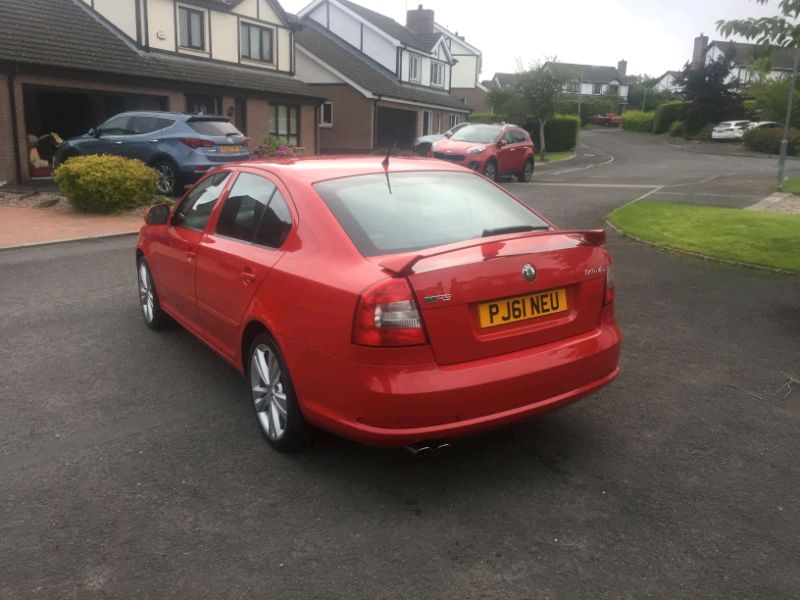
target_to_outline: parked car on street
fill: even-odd
[[[745,132],[753,129],[782,129],[783,127],[780,123],[772,121],[759,121],[755,122],[750,122],[746,125]]]
[[[449,138],[438,141],[432,146],[432,154],[434,158],[462,165],[480,173],[493,180],[502,175],[515,175],[520,182],[530,182],[535,166],[535,147],[528,132],[515,125],[470,124],[458,131]]]
[[[741,140],[750,121],[744,120],[739,120],[737,121],[727,121],[718,123],[713,129],[711,134],[712,140]]]
[[[173,319],[200,338],[248,380],[256,419],[267,441],[279,451],[296,447],[306,423],[367,444],[405,446],[414,452],[428,452],[463,436],[505,425],[572,402],[604,386],[617,376],[621,336],[614,317],[615,289],[603,230],[562,231],[485,177],[444,161],[419,158],[339,157],[258,161],[219,167],[199,181],[175,206],[161,205],[149,209],[136,248],[140,306],[147,326],[160,330]]]
[[[469,122],[463,122],[456,125],[452,128],[444,133],[440,133],[423,136],[416,138],[414,142],[414,151],[421,156],[431,156],[431,151],[432,145],[436,142],[450,137],[461,129],[469,125]]]
[[[618,127],[621,123],[621,117],[613,113],[608,113],[606,114],[598,114],[591,117],[591,122],[594,124],[608,126],[614,126]]]
[[[57,165],[73,156],[96,154],[109,154],[138,159],[155,168],[158,174],[157,186],[160,193],[167,195],[180,194],[186,185],[194,182],[205,173],[222,163],[246,160],[249,156],[246,137],[225,117],[220,116],[161,112],[127,112],[115,116],[86,134],[69,139],[60,145],[56,158]]]

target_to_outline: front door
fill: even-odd
[[[523,152],[519,145],[515,143],[515,139],[511,131],[506,131],[501,139],[502,146],[497,150],[498,172],[504,174],[510,174],[515,173],[520,170]]]
[[[212,213],[224,190],[230,175],[230,171],[223,171],[207,177],[199,182],[185,197],[173,214],[170,224],[166,227],[164,233],[152,244],[151,267],[161,301],[173,315],[188,328],[199,334],[203,331],[197,308],[196,297],[195,272],[200,242]]]
[[[256,292],[262,285],[266,276],[283,254],[281,249],[291,228],[292,218],[285,197],[273,181],[263,174],[245,171],[239,173],[230,190],[219,213],[216,223],[200,243],[197,265],[197,304],[206,339],[220,351],[232,358],[236,356],[243,319]]]

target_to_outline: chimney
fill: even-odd
[[[619,61],[617,69],[620,75],[620,76],[624,77],[626,76],[627,66],[627,61],[623,59],[623,60]]]
[[[417,9],[407,11],[407,29],[413,34],[429,34],[434,33],[434,11],[429,9],[423,9],[423,5],[419,4]]]
[[[699,69],[705,64],[705,55],[708,44],[708,37],[702,34],[695,38],[691,65],[693,69]]]

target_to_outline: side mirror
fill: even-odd
[[[87,135],[94,137],[99,137],[100,133],[96,128],[90,128],[90,129],[87,133]]]
[[[151,225],[164,225],[169,222],[170,214],[170,204],[159,204],[151,207],[146,213],[144,219],[146,224]]]
[[[500,148],[501,148],[507,145],[508,142],[504,139],[500,139],[497,143],[497,147]]]
[[[450,131],[448,131],[443,134],[445,138],[451,138],[453,135],[454,134]]]

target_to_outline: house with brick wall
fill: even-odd
[[[298,14],[303,29],[296,31],[296,74],[329,100],[321,108],[319,140],[321,152],[362,152],[389,146],[395,139],[400,147],[409,147],[417,136],[441,132],[466,119],[471,110],[463,98],[452,92],[453,72],[456,62],[442,32],[435,29],[433,11],[421,9],[408,12],[408,26],[404,26],[385,16],[346,0],[314,0]]]
[[[0,5],[0,181],[25,181],[31,177],[28,161],[28,138],[54,132],[64,139],[81,134],[119,112],[130,110],[165,110],[181,112],[201,112],[227,115],[251,140],[251,146],[259,143],[270,133],[305,148],[307,155],[318,152],[317,126],[322,98],[321,93],[296,77],[295,35],[299,24],[273,0],[1,0]]]
[[[480,74],[482,67],[482,51],[467,42],[465,36],[454,33],[438,23],[434,22],[433,27],[435,32],[441,33],[455,63],[452,69],[451,94],[464,99],[469,108],[477,112],[488,112],[490,108],[487,97],[488,89],[480,80]],[[422,10],[422,4],[414,11],[409,11],[409,16]],[[428,24],[423,20],[420,25],[425,28]],[[415,21],[411,18],[408,22],[409,27]]]

